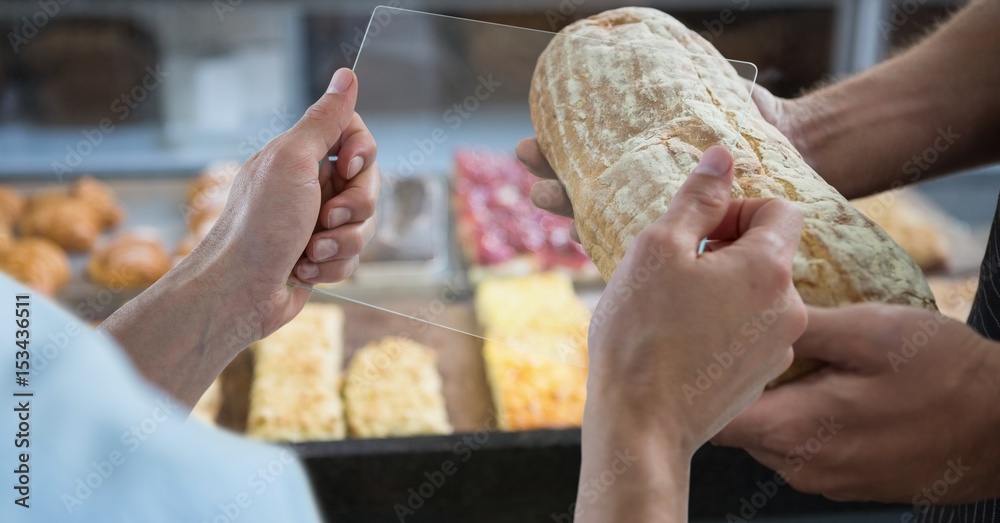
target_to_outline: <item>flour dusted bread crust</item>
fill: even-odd
[[[933,297],[917,265],[887,234],[856,210],[810,168],[778,130],[766,122],[752,103],[739,135],[736,127],[749,94],[734,68],[705,40],[668,15],[649,8],[621,8],[571,24],[562,33],[590,38],[555,38],[539,59],[530,92],[531,113],[541,150],[567,188],[574,207],[580,239],[606,279],[611,275],[635,235],[665,211],[672,197],[709,146],[736,143],[734,197],[781,197],[798,203],[805,216],[805,226],[793,269],[796,287],[806,303],[828,307],[869,300],[934,308]]]

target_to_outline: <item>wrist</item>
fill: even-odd
[[[578,496],[576,508],[579,521],[644,520],[687,521],[687,506],[691,458],[695,450],[674,424],[666,420],[681,419],[660,411],[656,416],[647,415],[640,409],[628,407],[628,403],[617,402],[606,396],[591,396],[588,400],[583,425],[582,463]]]
[[[227,363],[247,346],[259,339],[262,329],[259,319],[252,310],[254,284],[242,280],[244,273],[225,250],[212,248],[195,250],[164,278],[162,288],[166,295],[160,298],[185,312],[180,313],[179,319],[192,326],[200,342],[195,348],[205,354],[199,354],[207,364]]]

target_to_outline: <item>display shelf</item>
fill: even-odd
[[[375,6],[383,4],[473,18],[504,12],[533,13],[540,17],[571,18],[623,5],[609,0],[486,0],[472,3],[461,0],[347,0],[339,2],[320,0],[299,0],[291,2],[230,3],[209,3],[189,1],[173,2],[165,0],[99,0],[64,4],[54,16],[60,18],[105,16],[112,17],[130,16],[153,28],[168,60],[174,63],[175,48],[185,48],[187,39],[178,37],[177,27],[185,27],[201,36],[186,38],[195,43],[204,38],[216,45],[233,46],[268,35],[246,28],[247,20],[263,17],[274,21],[274,51],[282,54],[285,71],[261,71],[260,77],[279,79],[281,96],[286,97],[281,109],[300,114],[310,101],[305,84],[310,69],[306,61],[305,19],[314,14],[330,14],[356,20],[361,29]],[[109,136],[73,170],[111,176],[170,172],[191,173],[212,160],[245,158],[254,149],[243,146],[239,133],[213,141],[187,131],[191,119],[215,119],[187,114],[187,121],[162,123],[160,129],[144,125],[121,126],[119,131]],[[637,2],[669,12],[722,10],[751,11],[810,9],[834,9],[835,23],[830,72],[833,76],[843,76],[871,66],[885,57],[888,45],[880,30],[894,3],[901,4],[900,0],[658,0]],[[73,155],[65,149],[80,146],[82,128],[54,128],[5,123],[0,124],[0,178],[56,175],[52,163]],[[15,20],[37,13],[36,3],[4,3],[0,18]],[[207,102],[187,100],[174,95],[165,102],[173,107],[180,103],[182,113]],[[964,0],[923,0],[921,6],[961,5]],[[446,172],[451,167],[446,159],[426,166]],[[401,130],[391,134],[403,136],[406,115],[395,115]],[[175,79],[165,90],[176,93],[185,81]],[[384,135],[379,140],[391,150],[399,147]],[[506,133],[501,121],[494,138]]]

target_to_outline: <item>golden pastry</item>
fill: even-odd
[[[235,162],[224,162],[210,165],[192,182],[188,189],[186,199],[186,205],[183,210],[184,218],[188,225],[190,231],[194,232],[199,230],[203,224],[210,221],[214,222],[221,213],[228,198],[234,179],[238,172],[240,165]]]
[[[9,226],[0,223],[0,256],[2,256],[5,251],[12,246],[14,240],[12,231]]]
[[[69,194],[85,203],[92,208],[100,218],[102,231],[117,226],[122,221],[124,214],[118,203],[110,187],[90,176],[83,176],[72,184]]]
[[[49,239],[68,251],[73,252],[87,251],[93,246],[101,232],[101,219],[93,208],[80,200],[64,194],[44,193],[31,199],[24,214],[19,221],[19,229],[24,236],[40,236]]]
[[[20,193],[12,188],[4,186],[0,186],[0,226],[11,226],[17,221],[24,208],[24,200]]]
[[[575,293],[571,279],[563,273],[544,273],[520,277],[500,277],[486,279],[477,286],[475,299],[476,315],[486,334],[483,353],[488,381],[496,408],[499,425],[504,430],[524,430],[558,427],[580,426],[585,402],[588,361],[587,335],[591,312]]]
[[[277,331],[253,345],[254,366],[247,427],[247,435],[255,438],[276,441],[343,440],[346,433],[342,400],[340,394],[343,353],[343,311],[337,305],[307,303],[299,315]]]
[[[97,247],[89,260],[87,267],[87,275],[95,283],[106,286],[121,286],[127,288],[144,288],[151,285],[170,270],[171,266],[169,256],[161,243],[153,236],[134,233],[122,233]]]
[[[68,256],[58,245],[44,238],[25,238],[15,242],[5,251],[0,254],[0,269],[13,278],[38,291],[51,296],[63,288],[69,280],[70,269]]]
[[[349,432],[352,437],[368,438],[395,437],[435,434],[451,434],[453,429],[449,421],[444,398],[442,380],[436,366],[437,356],[435,351],[410,339],[401,337],[387,337],[378,342],[370,343],[355,353],[347,369],[343,394]]]

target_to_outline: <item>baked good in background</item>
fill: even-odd
[[[980,283],[979,275],[964,277],[930,277],[928,282],[936,298],[937,304],[941,313],[962,322],[966,322],[971,312],[973,303]]]
[[[70,252],[88,252],[94,245],[101,233],[118,225],[123,218],[124,214],[111,189],[106,185],[88,176],[84,176],[71,184],[67,191],[61,188],[50,188],[31,195],[18,221],[19,232],[24,236],[41,236],[49,239]]]
[[[387,337],[377,342],[369,343],[354,354],[347,368],[343,392],[349,433],[350,437],[367,438],[397,437],[436,434],[451,434],[453,430],[447,413],[441,377],[437,369],[437,356],[435,351],[408,338]]]
[[[90,250],[96,242],[102,231],[102,219],[92,207],[81,200],[60,192],[45,192],[31,198],[19,222],[19,231],[24,236],[40,236],[50,240],[69,252],[82,252]]]
[[[70,275],[70,268],[69,259],[65,251],[53,242],[44,238],[31,237],[13,241],[7,250],[0,252],[0,270],[31,288],[46,295],[53,296],[68,283]]]
[[[335,305],[308,303],[294,319],[274,333],[252,346],[254,362],[247,427],[247,433],[250,437],[274,441],[341,440],[346,434],[343,406],[340,394],[343,353],[343,310]]]
[[[13,233],[12,229],[8,226],[0,223],[0,256],[2,256],[5,251],[13,245],[14,239]]]
[[[212,383],[193,408],[191,414],[195,417],[204,421],[214,424],[218,416],[222,406],[223,398],[221,377],[217,377]]]
[[[670,16],[649,8],[620,8],[573,23],[561,33],[583,38],[554,38],[539,58],[530,89],[531,114],[541,150],[565,186],[573,203],[580,239],[605,278],[609,278],[636,235],[666,211],[670,199],[699,161],[702,152],[710,146],[736,143],[734,197],[781,197],[799,204],[806,222],[792,271],[796,287],[806,304],[829,307],[869,301],[934,308],[934,298],[918,265],[883,230],[875,226],[814,172],[780,132],[765,120],[751,102],[740,132],[736,130],[749,96],[745,82],[709,43]],[[817,363],[798,360],[781,379],[788,379],[817,367]],[[628,52],[628,45],[643,46],[642,52]]]
[[[488,278],[477,286],[475,305],[477,318],[485,333],[483,353],[488,381],[501,430],[515,430],[581,426],[586,395],[586,384],[588,363],[587,336],[590,312],[575,294],[571,279],[563,273],[542,273],[526,276]]]
[[[572,427],[581,427],[586,397],[587,368],[571,363],[566,359],[579,359],[586,354],[586,338],[569,333],[565,334],[537,331],[512,332],[487,328],[483,350],[488,382],[496,409],[498,424],[501,429],[509,431]]]
[[[24,208],[25,204],[24,199],[20,192],[10,187],[4,186],[0,186],[0,226],[12,227],[17,221]]]
[[[230,194],[233,182],[239,171],[240,164],[236,162],[217,162],[209,165],[193,180],[187,191],[182,213],[189,233],[179,242],[175,254],[179,259],[188,255],[200,241],[204,238],[221,215]]]
[[[88,175],[84,175],[72,183],[69,190],[69,195],[80,200],[93,209],[100,221],[101,230],[106,230],[118,226],[124,218],[124,213],[113,192],[107,185]]]
[[[121,233],[100,243],[93,251],[87,265],[86,272],[91,281],[101,286],[116,286],[131,289],[142,289],[147,288],[168,272],[172,266],[171,260],[157,234],[152,231],[131,231]]]
[[[581,279],[596,279],[596,271],[580,245],[570,238],[572,220],[545,212],[533,205],[529,198],[531,186],[537,181],[512,154],[484,149],[460,149],[455,156],[454,204],[457,234],[460,246],[470,266],[470,277],[474,282],[491,275],[518,274],[547,270],[564,270]]]

